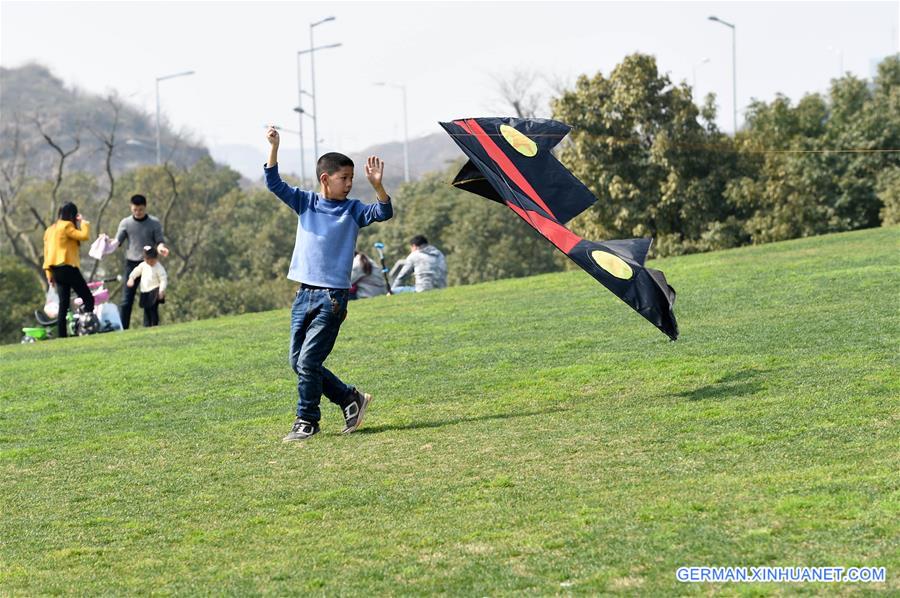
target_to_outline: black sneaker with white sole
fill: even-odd
[[[341,433],[348,434],[353,432],[361,426],[368,404],[372,401],[372,396],[366,393],[362,393],[354,389],[352,392],[352,402],[345,406],[343,409],[345,421],[345,427]]]
[[[307,439],[319,432],[319,425],[299,418],[297,418],[293,424],[291,432],[283,438],[283,442],[287,442],[303,440]]]

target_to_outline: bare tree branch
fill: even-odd
[[[75,147],[68,151],[63,150],[43,128],[40,118],[36,116],[32,119],[38,130],[47,143],[59,156],[59,161],[57,169],[55,183],[51,195],[51,203],[49,221],[54,221],[58,208],[58,201],[57,194],[62,182],[65,160],[79,149],[80,145],[80,137],[76,134],[74,138],[75,142]],[[42,224],[45,228],[47,226],[42,220]]]
[[[115,179],[112,169],[112,159],[116,146],[116,142],[115,138],[120,116],[121,108],[121,104],[111,95],[106,98],[113,111],[113,120],[109,136],[99,137],[105,148],[105,170],[109,184],[107,194],[101,204],[96,221],[96,229],[99,235],[101,230],[104,214],[114,195],[115,183]],[[99,260],[96,260],[91,270],[89,279],[93,279],[99,266]]]
[[[493,77],[497,82],[497,91],[500,99],[507,107],[511,107],[518,118],[534,118],[542,106],[544,95],[541,91],[537,89],[537,85],[541,78],[536,71],[525,69],[515,69],[506,75]]]
[[[18,196],[26,181],[29,153],[22,142],[20,117],[17,113],[13,118],[11,151],[9,159],[0,162],[0,172],[2,172],[2,185],[0,185],[0,223],[14,255],[25,265],[36,274],[42,285],[46,290],[47,282],[43,273],[43,255],[37,249],[34,238],[29,233],[38,228],[37,224],[30,230],[18,226],[14,220]],[[38,223],[42,223],[42,219],[32,205],[26,206]]]
[[[14,124],[12,134],[11,160],[0,162],[0,167],[6,188],[5,190],[9,201],[16,196],[26,177],[28,164],[26,156],[27,152],[23,150],[21,135],[20,119],[18,114],[14,116]]]
[[[164,231],[168,230],[169,218],[179,198],[177,181],[170,167],[168,162],[163,164],[163,168],[169,179],[172,190],[172,196],[164,212],[162,223]],[[174,247],[174,242],[172,244]]]
[[[7,237],[14,254],[29,268],[36,274],[45,290],[47,286],[47,282],[43,272],[43,256],[37,250],[31,237],[23,230],[16,226],[9,213],[10,201],[4,192],[0,189],[0,222]]]

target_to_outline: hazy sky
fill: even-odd
[[[752,98],[770,100],[779,91],[796,100],[805,92],[822,91],[841,68],[869,78],[874,61],[898,50],[899,2],[479,2],[21,2],[3,1],[0,7],[0,64],[12,68],[33,60],[46,65],[67,83],[98,94],[113,89],[149,111],[155,110],[155,77],[187,70],[197,74],[160,83],[163,113],[178,128],[185,128],[210,145],[245,144],[264,146],[263,123],[275,122],[296,130],[297,81],[296,52],[309,47],[309,23],[333,15],[337,19],[315,28],[317,45],[341,42],[342,47],[316,53],[316,83],[320,149],[355,151],[375,143],[402,139],[402,106],[398,90],[372,86],[378,80],[407,85],[410,137],[436,132],[438,120],[507,112],[496,99],[496,78],[515,69],[529,68],[555,79],[572,82],[581,73],[609,72],[627,54],[638,51],[656,55],[660,68],[675,80],[692,80],[694,68],[707,56],[711,61],[696,68],[699,96],[713,90],[719,95],[720,126],[731,131],[731,31],[706,19],[712,14],[737,25],[738,109]],[[303,61],[304,88],[309,89],[309,62]],[[284,134],[285,145],[297,145],[296,135]]]

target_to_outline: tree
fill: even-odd
[[[770,104],[753,101],[748,110],[746,127],[739,137],[739,147],[748,174],[729,183],[726,196],[731,203],[742,207],[747,214],[743,227],[754,244],[875,226],[891,214],[891,171],[900,165],[900,155],[894,150],[900,146],[900,59],[895,55],[883,61],[873,85],[849,75],[833,81],[827,98],[814,94],[804,96],[794,107],[785,96],[779,96]]]
[[[877,196],[883,205],[880,211],[880,216],[883,225],[887,226],[900,224],[900,167],[895,167],[884,170],[879,176],[876,183]]]
[[[35,298],[41,296],[41,286],[30,271],[21,262],[10,256],[0,256],[0,318],[0,343],[7,343],[18,342],[22,336],[21,327],[36,325],[31,311],[36,308]]]
[[[76,134],[67,144],[60,140],[60,136],[48,131],[40,116],[31,116],[27,121],[29,126],[35,127],[44,141],[58,156],[53,178],[43,185],[39,185],[29,177],[30,156],[35,149],[25,141],[26,118],[16,117],[3,133],[5,139],[11,138],[12,142],[0,162],[0,172],[2,179],[0,186],[0,222],[13,253],[20,262],[32,271],[45,287],[47,283],[44,279],[42,264],[43,260],[42,236],[45,229],[56,220],[56,213],[60,204],[59,192],[63,182],[66,160],[79,149],[80,141]],[[35,193],[38,188],[41,192]]]
[[[600,239],[651,236],[655,238],[655,251],[662,254],[711,249],[738,244],[742,239],[722,231],[734,226],[734,208],[721,199],[726,183],[736,172],[738,165],[731,141],[718,131],[713,123],[715,110],[710,101],[704,108],[705,126],[699,122],[700,111],[695,105],[688,84],[673,85],[667,76],[659,74],[654,56],[633,53],[614,69],[608,79],[598,72],[594,77],[580,76],[574,87],[553,102],[554,117],[572,126],[571,141],[560,151],[560,159],[598,198],[597,203],[572,223],[586,237]]]

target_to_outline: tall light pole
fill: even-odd
[[[708,19],[712,21],[717,22],[732,29],[732,48],[733,92],[733,125],[735,136],[737,132],[737,115],[736,70],[736,26],[721,19],[715,16],[709,16]]]
[[[335,17],[331,16],[316,22],[310,23],[309,27],[310,33],[310,47],[309,51],[310,55],[311,71],[311,91],[314,117],[313,118],[314,148],[315,159],[318,159],[318,143],[317,120],[315,116],[317,113],[316,100],[315,81],[314,54],[315,50],[314,43],[314,28],[324,23],[334,21]]]
[[[160,105],[159,84],[161,81],[178,77],[186,76],[194,74],[194,71],[186,71],[184,72],[158,77],[156,79],[156,159],[157,165],[161,165],[161,145],[160,122]]]
[[[310,54],[311,58],[316,51],[333,48],[340,47],[342,43],[335,43],[322,46],[315,47],[297,52],[298,60],[298,106],[293,109],[298,115],[300,122],[300,130],[299,130],[301,150],[301,162],[304,162],[303,146],[302,119],[304,114],[310,117],[313,121],[314,135],[314,159],[318,159],[318,151],[317,116],[315,110],[315,96],[314,92],[311,94],[302,89],[300,82],[300,57],[305,54]],[[311,112],[302,107],[302,101],[303,95],[309,96],[313,101],[313,111]],[[301,164],[301,178],[305,178],[305,164]]]
[[[407,104],[406,86],[401,84],[397,84],[381,82],[377,82],[373,85],[392,87],[401,90],[402,94],[403,108],[404,140],[403,150],[404,160],[404,178],[405,182],[410,182],[409,171],[408,148],[408,127]]]
[[[692,72],[692,87],[696,93],[697,81],[697,70],[702,66],[710,62],[710,58],[706,57],[699,62],[693,65]]]
[[[304,91],[302,90],[301,67],[301,53],[297,52],[297,72],[298,94],[298,105],[294,109],[298,114],[299,127],[298,131],[300,151],[300,162],[301,184],[305,184],[305,159],[303,133],[303,117],[302,98]]]

